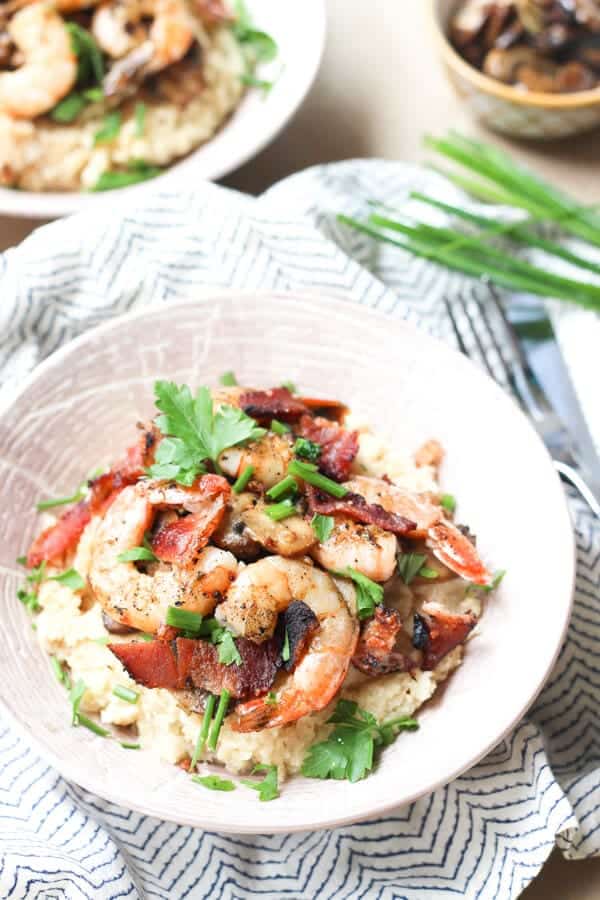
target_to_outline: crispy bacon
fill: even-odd
[[[400,614],[394,609],[378,605],[372,618],[363,626],[352,662],[355,667],[368,676],[375,676],[395,672],[408,671],[416,665],[406,654],[397,650],[396,646],[399,635],[402,631],[402,624]]]
[[[91,519],[90,507],[88,501],[83,500],[78,503],[63,513],[55,524],[45,529],[33,542],[28,552],[27,559],[27,566],[31,568],[40,565],[42,561],[51,562],[59,559],[66,553],[75,548],[84,529]]]
[[[139,683],[151,688],[159,687],[174,690],[181,690],[189,686],[218,695],[225,689],[229,690],[233,699],[245,699],[258,696],[268,691],[272,685],[278,670],[281,646],[280,639],[274,638],[259,645],[242,638],[237,639],[236,644],[243,663],[227,665],[218,662],[218,648],[207,641],[187,638],[178,638],[170,643],[162,641],[109,644],[109,648],[122,663],[132,678]]]
[[[339,401],[309,397],[302,397],[301,400],[309,409],[314,416],[323,416],[329,420],[333,420],[342,424],[348,411],[348,407]]]
[[[343,498],[337,499],[322,492],[307,483],[305,487],[309,510],[311,514],[317,513],[327,515],[345,515],[364,524],[372,524],[398,535],[405,535],[416,529],[416,524],[410,520],[396,514],[387,511],[378,504],[369,504],[361,495],[350,492]]]
[[[153,427],[143,431],[137,443],[126,450],[125,458],[118,462],[107,472],[90,482],[91,493],[90,506],[92,514],[103,514],[123,488],[138,481],[144,474],[145,468],[152,463],[159,436],[158,431]]]
[[[239,399],[239,405],[246,414],[259,421],[267,424],[274,418],[287,422],[297,421],[303,415],[309,412],[308,407],[298,398],[294,397],[287,388],[279,387],[267,390],[249,390],[242,393]]]
[[[349,478],[351,465],[358,452],[359,446],[358,431],[348,431],[339,425],[324,418],[318,417],[314,419],[305,415],[300,420],[298,433],[303,437],[317,443],[321,446],[321,453],[318,463],[320,471],[327,476],[338,481],[343,481]]]
[[[428,631],[428,639],[425,644],[422,668],[428,670],[435,668],[441,659],[457,646],[465,641],[468,635],[474,627],[477,621],[476,617],[471,614],[452,614],[430,604],[425,604],[422,611]]]
[[[189,490],[190,498],[204,507],[201,510],[181,518],[176,518],[162,526],[152,538],[151,547],[158,559],[165,562],[177,562],[183,565],[190,563],[201,549],[205,547],[213,533],[219,526],[223,518],[232,491],[225,478],[217,475],[207,474],[198,479]]]

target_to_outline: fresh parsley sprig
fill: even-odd
[[[166,381],[157,381],[154,388],[157,408],[163,413],[156,420],[158,427],[166,437],[159,444],[156,455],[156,462],[147,470],[151,477],[173,479],[185,485],[191,485],[197,476],[205,471],[205,463],[210,460],[219,472],[218,457],[224,450],[248,441],[261,438],[267,432],[240,409],[224,404],[215,413],[211,395],[208,387],[199,387],[194,397],[188,386]]]
[[[328,722],[336,726],[325,741],[317,743],[310,748],[302,766],[301,773],[307,777],[326,779],[330,778],[355,782],[365,777],[373,769],[375,751],[383,746],[390,744],[401,730],[415,730],[419,727],[417,721],[410,717],[399,717],[379,724],[372,714],[362,709],[353,701],[343,699],[338,701],[335,711]]]
[[[357,614],[359,619],[364,619],[373,615],[375,610],[375,606],[381,604],[383,600],[384,592],[383,586],[372,580],[359,571],[352,567],[346,567],[345,569],[331,572],[335,576],[342,577],[351,579],[354,583],[356,588],[356,598]]]
[[[280,796],[278,784],[278,774],[276,765],[256,765],[250,774],[255,774],[262,771],[267,772],[262,781],[253,781],[246,779],[241,779],[241,783],[258,792],[260,801],[267,802],[275,799]]]

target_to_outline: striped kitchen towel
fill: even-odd
[[[100,799],[65,781],[0,718],[0,895],[16,900],[38,898],[218,898],[323,898],[410,898],[462,897],[509,900],[518,895],[539,870],[556,843],[570,859],[591,856],[600,852],[600,745],[596,712],[600,698],[600,528],[576,498],[571,500],[578,550],[577,594],[571,626],[555,670],[534,707],[513,733],[478,765],[446,787],[379,820],[333,830],[291,835],[225,836],[150,819]],[[19,247],[0,256],[0,379],[7,393],[45,356],[85,329],[136,306],[186,297],[205,286],[339,290],[352,301],[413,320],[450,340],[450,328],[438,299],[456,289],[475,290],[467,280],[397,251],[377,248],[366,237],[339,227],[334,212],[363,213],[367,199],[375,197],[402,207],[411,188],[446,194],[452,189],[428,171],[395,163],[352,161],[309,170],[282,182],[257,201],[209,184],[190,194],[150,195],[144,204],[123,214],[85,214],[41,228]]]

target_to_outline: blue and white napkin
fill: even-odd
[[[13,900],[101,898],[188,898],[327,900],[458,897],[511,900],[534,878],[556,843],[569,859],[600,854],[600,742],[597,719],[600,696],[600,528],[575,497],[571,502],[578,547],[577,595],[571,626],[558,663],[537,703],[520,725],[484,761],[443,789],[381,819],[334,830],[292,835],[224,836],[158,821],[121,808],[66,782],[0,718],[0,894]],[[112,212],[70,218],[39,229],[19,247],[0,256],[0,380],[7,393],[45,356],[82,331],[137,306],[186,297],[206,286],[288,289],[326,289],[343,292],[352,301],[415,321],[446,338],[451,334],[439,297],[460,289],[474,289],[460,275],[448,273],[395,249],[376,247],[368,238],[337,225],[334,213],[362,214],[370,197],[403,207],[410,188],[449,194],[452,189],[429,172],[397,163],[354,161],[312,169],[285,180],[257,201],[209,184],[185,195],[155,195],[121,217]],[[590,329],[600,327],[587,316]]]

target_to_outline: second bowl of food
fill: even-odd
[[[2,543],[0,577],[4,605],[1,701],[13,720],[66,777],[129,808],[222,831],[272,831],[322,827],[370,816],[432,790],[472,764],[516,723],[541,686],[558,651],[568,618],[573,574],[573,539],[562,490],[541,442],[510,400],[464,358],[402,323],[327,297],[229,294],[133,314],[92,331],[42,363],[0,420]]]
[[[559,138],[588,131],[600,125],[600,7],[592,0],[494,0],[428,0],[430,17],[435,39],[450,80],[476,117],[492,128],[517,137],[543,139]]]

